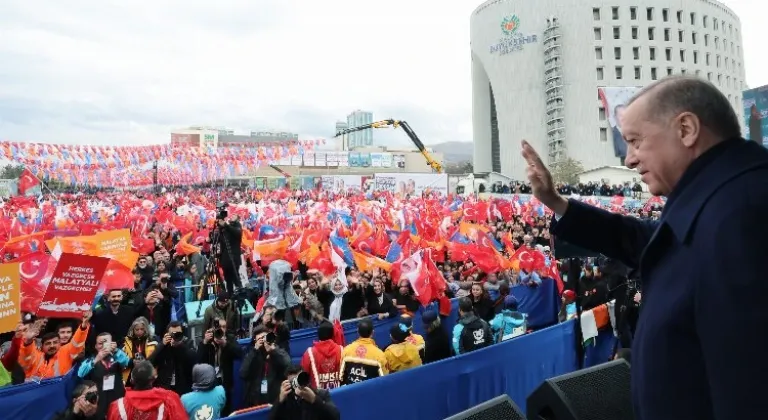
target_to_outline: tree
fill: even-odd
[[[13,165],[9,164],[4,167],[0,173],[0,178],[5,179],[16,179],[20,177],[25,168],[25,165]]]
[[[583,165],[578,161],[568,157],[567,159],[551,165],[551,171],[554,183],[566,183],[572,185],[579,184],[579,179],[578,175],[584,171]]]

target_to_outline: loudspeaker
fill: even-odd
[[[630,366],[625,360],[617,360],[546,380],[527,399],[527,415],[529,420],[634,420],[634,416],[630,390]]]
[[[446,420],[526,420],[525,416],[508,395],[503,394],[469,409],[445,419]]]

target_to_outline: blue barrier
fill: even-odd
[[[570,372],[578,368],[574,347],[575,338],[574,321],[564,323],[481,350],[374,380],[339,388],[332,391],[332,398],[343,414],[344,418],[365,418],[369,420],[389,420],[399,418],[413,418],[436,419],[445,418],[502,394],[508,394],[524,411],[526,397],[545,379]],[[268,419],[269,409],[236,416],[240,419],[257,420]]]
[[[43,381],[38,384],[34,383],[0,388],[0,413],[14,413],[10,418],[19,419],[48,419],[52,412],[63,409],[67,403],[67,398],[78,379],[71,373],[63,377]],[[535,329],[556,324],[559,302],[554,281],[546,279],[540,287],[534,289],[523,286],[513,287],[511,291],[519,301],[520,310],[529,314],[529,325]],[[316,328],[291,331],[291,359],[298,364],[304,352],[317,338]],[[374,320],[374,339],[379,346],[383,348],[390,344],[389,329],[396,319]],[[233,389],[232,397],[233,407],[242,406],[243,386],[242,381],[236,379]],[[350,343],[357,338],[357,321],[343,324],[346,342]],[[457,322],[457,300],[453,299],[451,315],[444,322],[444,326],[449,332]],[[422,312],[414,314],[413,326],[416,333],[423,334],[424,328],[421,318]],[[522,391],[514,387],[510,387],[494,396],[506,391],[513,396],[520,394],[523,399],[532,388]],[[549,350],[533,347],[528,349],[529,353],[537,355],[536,360],[542,355],[553,355]],[[568,340],[567,352],[573,353],[574,338]],[[241,340],[240,344],[246,349],[250,344],[250,340]],[[235,372],[239,371],[240,361],[235,361]],[[539,341],[531,341],[528,345],[534,346],[539,345]],[[420,368],[408,374],[412,375],[426,368]],[[549,376],[542,376],[539,382]],[[502,356],[497,362],[505,360]],[[374,382],[385,380],[380,378]],[[496,354],[492,352],[487,357]],[[550,329],[546,331],[559,331]],[[467,377],[470,371],[466,371]]]

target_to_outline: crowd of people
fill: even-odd
[[[335,194],[319,191],[255,191],[244,188],[178,189],[164,192],[71,194],[11,199],[3,203],[7,243],[16,235],[71,227],[86,219],[93,230],[114,229],[119,222],[131,229],[138,256],[132,287],[106,290],[80,320],[46,319],[27,313],[14,332],[0,336],[3,351],[0,387],[64,375],[71,370],[82,380],[73,392],[70,406],[57,417],[61,419],[125,419],[140,411],[164,418],[216,419],[241,409],[272,405],[272,418],[340,418],[328,390],[404,370],[482,348],[527,333],[526,317],[509,289],[517,284],[535,288],[548,279],[557,280],[561,293],[573,281],[581,281],[585,308],[606,301],[612,292],[606,261],[591,258],[581,262],[580,273],[570,276],[554,257],[549,229],[551,214],[523,192],[523,183],[515,196],[488,201],[456,197]],[[304,352],[300,365],[291,364],[290,330],[317,327],[318,341]],[[374,319],[397,319],[389,332],[392,344],[382,349],[373,341]],[[637,208],[610,208],[643,218],[655,218],[663,202],[650,201]],[[358,319],[358,339],[347,345],[340,336],[339,322]],[[449,298],[458,298],[459,322],[450,332],[441,324],[450,312]],[[209,297],[212,301],[202,314],[187,314],[184,303]],[[408,269],[419,255],[415,271],[441,281],[427,290]],[[561,192],[622,193],[621,189],[581,186],[577,191],[564,184]],[[245,383],[244,405],[233,407],[232,390],[236,379]],[[4,247],[6,262],[21,258],[29,249]],[[421,310],[426,336],[413,333],[413,315]],[[257,310],[250,322],[240,315],[244,300]],[[201,336],[192,336],[192,323],[201,323]],[[563,313],[573,299],[563,294]],[[22,218],[24,230],[14,231]],[[248,347],[237,341],[249,337]]]

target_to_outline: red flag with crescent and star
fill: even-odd
[[[21,174],[18,181],[18,191],[20,195],[25,195],[28,190],[36,186],[41,184],[40,180],[26,167]]]

